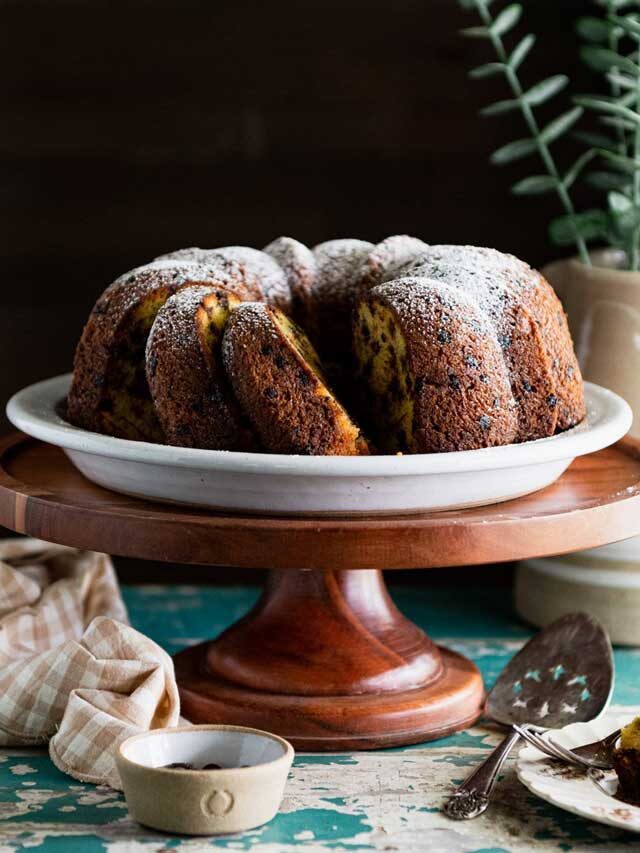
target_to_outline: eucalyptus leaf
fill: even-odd
[[[518,22],[522,13],[522,6],[519,4],[511,4],[502,10],[495,18],[490,27],[491,34],[495,36],[502,36],[515,26]]]
[[[640,35],[640,22],[629,16],[620,17],[622,16],[610,15],[608,19],[610,23],[617,26],[627,34],[637,39]]]
[[[477,67],[469,72],[469,76],[474,79],[481,79],[493,76],[504,71],[506,67],[503,63],[496,62],[492,62]]]
[[[477,0],[458,0],[459,4],[463,9],[468,10],[478,9],[478,4]],[[483,0],[484,6],[489,7],[494,0]]]
[[[588,66],[597,71],[607,72],[613,68],[617,68],[625,71],[633,75],[640,73],[640,69],[634,61],[608,48],[597,46],[587,45],[580,48],[580,55],[583,60]]]
[[[533,195],[542,194],[554,191],[558,189],[558,183],[557,179],[549,175],[536,175],[523,179],[512,186],[513,193],[517,195]]]
[[[636,89],[637,85],[636,79],[622,74],[615,69],[607,73],[607,78],[609,82],[619,86],[621,89]]]
[[[623,118],[608,116],[599,117],[599,121],[605,125],[626,131],[634,132],[637,126],[636,123]]]
[[[577,20],[576,25],[576,31],[583,39],[597,43],[603,43],[607,41],[613,27],[610,23],[599,18],[591,17],[582,17]]]
[[[489,32],[488,28],[481,26],[476,26],[474,27],[466,28],[459,31],[463,37],[472,38],[483,38],[487,39],[491,37],[491,33]]]
[[[635,109],[638,97],[637,92],[631,91],[626,93],[622,96],[617,98],[615,102],[623,106],[632,107]]]
[[[564,186],[567,190],[571,187],[582,171],[585,166],[595,157],[597,153],[595,149],[589,149],[579,156],[565,174],[562,181]]]
[[[625,119],[636,124],[640,124],[640,115],[627,107],[613,101],[606,100],[606,98],[590,96],[580,96],[573,99],[576,103],[582,106],[609,114]]]
[[[585,182],[596,189],[606,191],[614,189],[623,189],[628,185],[629,181],[628,177],[620,173],[616,173],[603,171],[594,171],[585,175]]]
[[[611,216],[613,230],[621,235],[629,235],[637,229],[640,224],[640,207],[636,206],[628,196],[621,192],[614,190],[608,193],[607,199]]]
[[[513,71],[517,71],[519,67],[535,43],[536,39],[532,34],[528,34],[519,42],[512,52],[508,62],[509,66]]]
[[[523,96],[523,100],[531,106],[536,106],[541,104],[550,99],[562,90],[569,83],[569,78],[565,75],[555,75],[540,82],[531,87]]]
[[[615,166],[619,170],[632,174],[637,170],[640,169],[640,161],[633,158],[604,149],[596,149],[597,154]]]
[[[503,146],[492,153],[490,160],[494,165],[502,165],[525,157],[533,153],[537,150],[537,144],[535,139],[525,138],[514,141]]]
[[[637,0],[593,0],[596,4],[608,10],[615,10],[620,11],[630,6],[636,7],[639,5]]]
[[[612,191],[608,193],[607,199],[609,208],[612,214],[617,217],[628,213],[633,207],[631,200],[624,194],[618,191]]]
[[[571,110],[562,114],[558,117],[550,122],[541,132],[540,137],[546,144],[553,142],[570,129],[582,115],[583,110],[579,105]]]
[[[549,228],[549,234],[551,239],[555,244],[563,246],[574,243],[576,229],[585,242],[606,237],[608,229],[608,215],[603,211],[595,209],[570,216],[563,216],[553,220]]]
[[[498,115],[517,109],[520,105],[518,100],[514,99],[512,100],[505,100],[496,102],[482,109],[480,112],[482,116],[487,117]]]
[[[572,134],[573,138],[588,146],[599,148],[614,150],[617,145],[617,141],[604,134],[592,131],[585,131],[579,130]]]

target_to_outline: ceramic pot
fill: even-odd
[[[583,377],[619,393],[632,407],[634,414],[631,436],[640,437],[640,273],[623,270],[624,253],[611,249],[592,253],[593,267],[587,267],[574,258],[549,264],[542,272],[558,294],[565,307]],[[516,574],[515,603],[518,614],[538,627],[547,624],[566,612],[582,610],[592,613],[606,626],[614,643],[640,645],[640,537],[600,548],[545,560],[529,561],[520,565]]]

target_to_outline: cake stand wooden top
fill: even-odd
[[[0,524],[17,531],[59,543],[126,556],[165,561],[246,568],[384,569],[421,568],[506,561],[568,552],[602,545],[640,534],[640,441],[626,439],[611,448],[577,459],[555,484],[532,495],[496,505],[440,513],[360,518],[301,518],[231,515],[154,503],[110,492],[84,479],[60,449],[15,433],[0,441]]]

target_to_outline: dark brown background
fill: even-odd
[[[2,261],[0,402],[27,383],[70,369],[74,346],[86,316],[99,292],[119,273],[164,251],[184,245],[264,244],[279,234],[291,234],[311,244],[336,236],[357,236],[376,241],[392,233],[413,233],[430,242],[472,242],[509,250],[538,265],[555,254],[545,238],[548,219],[557,211],[553,199],[516,200],[508,192],[509,182],[538,170],[531,162],[500,170],[487,165],[488,152],[522,134],[519,118],[478,119],[477,110],[488,101],[507,94],[500,82],[467,80],[468,67],[493,58],[486,43],[460,39],[455,31],[478,22],[453,0],[292,0],[259,4],[214,0],[129,0],[125,3],[54,0],[5,0],[2,4],[0,73],[3,122],[0,138],[0,226]],[[578,69],[572,19],[589,8],[588,0],[530,0],[525,4],[528,27],[539,34],[538,46],[525,65],[527,82],[561,70],[579,78],[583,90],[591,87],[588,74]],[[553,109],[567,107],[563,94]]]

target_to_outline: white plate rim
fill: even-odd
[[[585,381],[588,415],[582,423],[560,434],[526,443],[446,453],[350,457],[346,456],[306,456],[183,448],[111,437],[78,428],[63,420],[54,407],[66,396],[71,380],[69,373],[35,383],[14,394],[7,404],[6,414],[12,424],[27,435],[63,448],[115,459],[195,469],[260,474],[283,474],[319,477],[363,477],[418,476],[496,470],[570,459],[605,448],[624,436],[630,428],[633,416],[630,406],[617,393]]]
[[[541,786],[539,778],[532,769],[532,765],[545,761],[547,757],[534,747],[527,745],[521,749],[516,760],[515,769],[518,780],[534,795],[547,802],[575,815],[603,824],[635,833],[640,833],[640,807],[625,803],[609,796],[598,788],[594,782],[585,775],[583,780],[586,792],[592,795],[597,804],[611,804],[611,813],[593,813],[579,803],[571,799],[570,795],[562,796],[554,795],[547,790],[548,785]],[[585,723],[573,723],[552,732],[552,736],[561,744],[569,748],[577,742],[588,742],[604,736],[634,719],[638,712],[613,711],[609,710],[593,720]],[[634,823],[629,823],[613,813],[614,808],[630,808],[634,817]],[[564,780],[559,777],[554,777],[554,781],[562,792]],[[579,740],[573,740],[573,735],[579,736]]]

